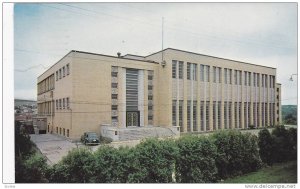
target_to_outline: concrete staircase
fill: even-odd
[[[133,128],[120,129],[119,132],[119,140],[122,141],[134,140],[138,140],[151,137],[159,137],[157,138],[172,137],[177,135],[177,134],[169,128],[159,127],[131,127]]]

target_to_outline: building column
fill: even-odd
[[[242,78],[241,84],[243,84],[239,86],[241,86],[241,105],[240,110],[241,108],[240,114],[241,112],[240,119],[241,119],[240,124],[241,122],[240,128],[244,129],[246,127],[244,123],[245,123],[245,119],[248,118],[244,116],[245,114],[245,102],[247,102],[247,97],[248,93],[247,89],[247,85],[244,85],[245,81],[247,81],[247,76],[245,79],[245,76],[244,71],[241,71],[241,76],[242,74],[241,80]],[[244,97],[244,92],[246,96],[246,100]]]
[[[221,120],[220,118],[221,124],[221,129],[224,129],[224,119],[225,121],[224,117],[225,119],[224,112],[224,95],[225,97],[224,92],[224,84],[225,86],[224,81],[224,69],[222,66],[221,70],[221,74],[218,75],[221,75],[221,112],[220,110],[221,116]]]
[[[209,97],[210,101],[209,108],[209,125],[210,131],[213,131],[213,105],[212,90],[212,86],[213,74],[210,73],[209,76],[210,76],[209,81]],[[211,71],[212,66],[208,66],[210,67],[210,70],[208,71]]]
[[[183,72],[183,129],[184,131],[182,132],[187,132],[187,62],[184,62],[183,69],[184,67]]]

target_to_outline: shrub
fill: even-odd
[[[49,181],[46,178],[45,173],[47,169],[46,159],[40,155],[36,153],[24,160],[18,159],[17,158],[16,165],[16,183],[44,183]]]
[[[176,142],[179,149],[179,155],[176,161],[176,181],[183,183],[198,183],[215,182],[216,180],[217,170],[215,162],[216,152],[216,148],[212,141],[205,137],[189,136],[185,136],[181,138]]]
[[[290,128],[288,131],[287,136],[289,140],[289,158],[287,159],[292,160],[296,160],[297,158],[297,129],[293,128]]]
[[[288,160],[290,155],[291,147],[289,144],[288,132],[285,128],[284,126],[278,126],[273,129],[272,134],[274,138],[274,142],[275,148],[273,159],[274,157],[274,162],[283,162]]]
[[[250,172],[250,171],[254,171],[261,167],[261,160],[259,156],[257,141],[256,137],[250,134],[242,134],[241,132],[234,130],[229,130],[227,131],[222,131],[214,133],[212,137],[217,148],[217,154],[216,163],[218,170],[218,175],[219,179],[224,179],[230,177],[239,175]]]
[[[96,174],[94,171],[94,158],[92,153],[86,149],[82,148],[78,148],[80,149],[75,149],[69,152],[68,155],[63,158],[61,162],[60,162],[55,166],[54,166],[50,172],[52,182],[61,182],[63,177],[65,180],[62,182],[71,183],[84,183],[88,182],[92,175]],[[62,177],[58,177],[56,174],[60,175]]]
[[[131,173],[135,171],[132,167],[134,162],[134,156],[131,149],[122,147],[118,149],[111,147],[107,146],[103,146],[98,149],[95,153],[95,164],[94,168],[93,168],[96,173],[92,178],[92,182],[105,183],[124,183],[128,182],[128,177]]]
[[[129,176],[129,182],[146,183],[167,183],[172,182],[172,174],[174,171],[176,157],[178,153],[178,150],[175,145],[174,141],[170,140],[165,140],[161,141],[157,139],[148,139],[137,145],[134,149],[134,157],[133,161],[136,166],[133,166],[138,169]]]
[[[258,135],[259,136],[259,140],[258,144],[259,148],[259,153],[262,160],[262,161],[268,165],[272,165],[274,162],[275,161],[274,157],[275,153],[274,155],[275,150],[274,139],[270,133],[268,129],[265,128],[261,130]]]
[[[249,125],[248,129],[255,129],[255,125]]]

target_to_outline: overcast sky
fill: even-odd
[[[79,50],[116,56],[117,52],[135,54],[143,56],[161,50],[161,33],[162,17],[164,17],[164,46],[204,54],[253,63],[277,68],[277,82],[282,83],[282,104],[297,104],[297,76],[294,76],[294,82],[289,81],[291,74],[297,73],[297,3],[163,3],[52,3],[50,4],[15,4],[14,13],[14,70],[15,98],[28,99],[36,99],[36,85],[37,77],[71,50]]]

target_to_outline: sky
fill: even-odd
[[[277,82],[282,84],[282,104],[297,104],[297,75],[293,76],[294,81],[288,81],[292,74],[297,74],[297,3],[292,3],[38,3],[16,3],[14,7],[14,98],[37,100],[37,77],[60,59],[71,50],[77,50],[116,56],[118,51],[124,54],[134,54],[144,56],[162,50],[162,16],[164,19],[164,48],[173,48],[261,65],[277,68]]]

